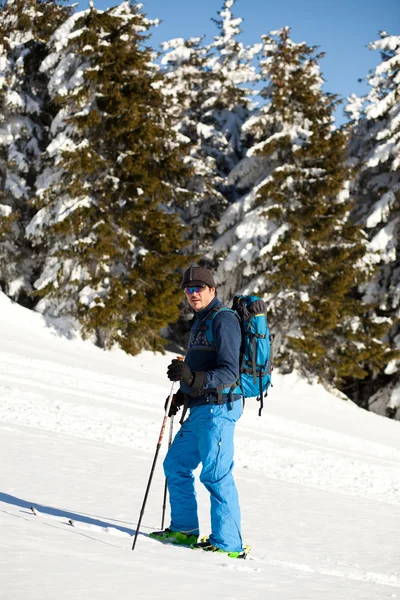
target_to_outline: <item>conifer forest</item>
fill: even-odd
[[[274,336],[274,368],[285,374],[295,370],[340,391],[361,407],[400,420],[400,36],[382,30],[370,44],[370,51],[381,56],[377,68],[359,76],[368,80],[368,94],[344,99],[325,91],[320,65],[323,49],[292,41],[290,26],[267,33],[248,47],[238,40],[242,25],[233,0],[222,0],[211,42],[202,37],[166,40],[161,49],[152,48],[151,33],[156,23],[146,17],[145,8],[131,0],[101,12],[93,6],[79,13],[59,0],[8,0],[0,3],[0,288],[11,299],[50,318],[62,317],[105,350],[116,345],[132,355],[144,350],[162,351],[169,342],[184,347],[190,317],[180,287],[181,271],[193,263],[214,269],[220,298],[229,305],[235,293],[254,293],[264,298],[269,308],[269,324]],[[335,126],[335,112],[344,103],[347,123]]]

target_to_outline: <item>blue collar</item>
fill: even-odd
[[[213,308],[222,304],[218,297],[215,297],[205,308],[200,311],[196,312],[195,313],[195,317],[196,321],[197,319],[202,320],[206,314],[213,309]]]

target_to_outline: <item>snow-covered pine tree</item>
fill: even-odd
[[[56,1],[28,0],[8,0],[0,4],[0,284],[6,294],[22,303],[31,305],[33,301],[31,297],[32,283],[39,259],[25,235],[25,227],[34,214],[30,204],[36,179],[41,170],[41,152],[45,149],[51,108],[48,103],[46,81],[45,77],[39,73],[39,66],[46,54],[46,43],[52,33],[63,20],[67,19],[71,11]]]
[[[219,278],[224,281],[223,294],[227,300],[237,289],[262,294],[269,303],[271,326],[276,335],[277,362],[283,370],[289,371],[296,367],[339,386],[349,374],[361,378],[367,375],[364,366],[370,359],[376,370],[383,362],[384,347],[377,339],[376,324],[369,320],[362,305],[354,295],[354,288],[363,282],[366,275],[361,262],[366,250],[360,229],[348,221],[350,206],[345,161],[346,140],[343,132],[333,127],[333,112],[338,99],[323,92],[319,64],[321,56],[305,43],[297,44],[290,39],[290,29],[286,27],[263,37],[262,77],[267,83],[261,94],[266,102],[244,127],[252,146],[243,165],[237,166],[236,177],[239,187],[250,190],[227,210],[220,227],[225,230],[213,249],[220,261]]]
[[[58,110],[51,126],[53,138],[46,151],[46,168],[37,185],[37,212],[27,229],[32,242],[44,248],[47,254],[45,265],[34,285],[43,298],[37,308],[52,314],[77,316],[87,334],[96,333],[98,343],[107,347],[117,342],[126,352],[135,353],[141,349],[160,349],[164,346],[159,329],[177,319],[180,296],[176,294],[174,270],[185,261],[181,253],[183,227],[168,207],[178,193],[179,182],[188,176],[181,149],[166,114],[164,99],[159,89],[159,76],[152,61],[152,51],[144,43],[151,24],[134,4],[125,2],[102,13],[93,8],[74,15],[55,32],[50,43],[52,52],[42,64],[41,71],[50,75],[49,93]]]
[[[212,80],[212,92],[207,105],[208,111],[216,130],[224,136],[223,145],[215,147],[214,152],[222,152],[217,158],[220,169],[226,177],[243,156],[244,150],[242,145],[241,132],[242,125],[249,115],[249,110],[252,105],[250,90],[246,86],[256,81],[258,77],[252,61],[261,48],[259,44],[247,46],[237,40],[241,32],[241,26],[242,19],[233,16],[232,9],[236,0],[224,0],[223,7],[219,13],[220,19],[214,19],[220,34],[216,36],[210,46],[211,56],[208,67],[210,71],[214,76]]]
[[[374,275],[362,289],[364,300],[375,305],[377,318],[387,323],[385,339],[396,349],[400,350],[400,156],[400,37],[381,31],[380,39],[370,44],[370,49],[380,51],[383,60],[367,78],[371,89],[365,97],[350,96],[346,110],[351,120],[351,126],[349,150],[350,162],[355,169],[356,174],[352,182],[352,192],[357,200],[352,218],[365,229],[368,236],[368,249],[366,260],[376,267]],[[368,380],[365,385],[354,382],[354,393],[358,392],[358,401],[367,404],[374,411],[393,416],[397,411],[400,420],[400,365],[398,360],[390,362],[377,376]]]
[[[205,44],[203,38],[181,39],[170,40],[163,45],[164,55],[161,62],[166,84],[163,91],[170,97],[170,104],[178,132],[190,143],[190,163],[193,169],[193,175],[187,183],[187,188],[196,194],[183,207],[182,218],[189,226],[189,237],[192,243],[192,251],[201,255],[206,253],[215,237],[219,219],[228,202],[232,200],[232,189],[227,186],[227,176],[243,155],[241,140],[241,127],[249,112],[250,101],[249,92],[243,85],[252,82],[257,78],[252,62],[258,47],[246,47],[236,39],[240,32],[241,19],[232,17],[233,0],[225,0],[216,22],[219,32],[211,44]]]
[[[202,253],[213,242],[213,235],[222,209],[227,203],[219,190],[223,183],[223,177],[219,174],[216,160],[208,151],[210,140],[213,136],[218,135],[214,128],[204,124],[204,106],[210,96],[211,90],[209,83],[210,75],[206,72],[209,58],[209,48],[202,43],[202,38],[177,38],[164,43],[161,64],[163,79],[162,91],[167,100],[168,113],[173,120],[178,136],[182,143],[188,145],[190,151],[186,160],[192,171],[192,175],[185,183],[185,187],[190,193],[188,198],[180,205],[175,207],[177,212],[188,226],[186,234],[190,243],[190,250],[192,254]]]

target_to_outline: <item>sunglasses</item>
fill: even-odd
[[[208,287],[205,285],[198,285],[196,286],[188,286],[184,288],[184,290],[185,294],[190,295],[194,293],[200,293],[206,289]]]

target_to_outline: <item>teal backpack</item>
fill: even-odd
[[[240,369],[239,380],[230,388],[224,389],[222,393],[235,393],[234,389],[239,386],[244,398],[256,397],[260,404],[259,413],[260,417],[263,407],[263,400],[271,383],[272,363],[272,339],[267,322],[267,307],[264,301],[259,297],[250,295],[238,295],[233,298],[232,308],[221,306],[215,309],[205,323],[206,335],[209,343],[213,345],[212,320],[221,311],[227,311],[234,312],[238,318],[241,326],[242,338],[240,357]]]

